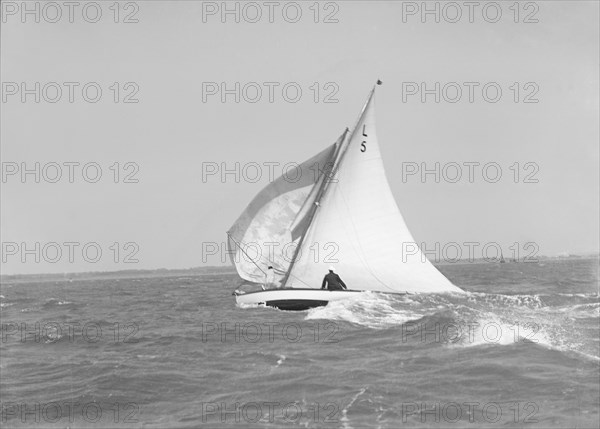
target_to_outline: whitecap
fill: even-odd
[[[329,302],[326,306],[310,309],[304,320],[324,319],[327,320],[346,321],[357,325],[364,326],[375,329],[383,329],[404,324],[409,321],[421,318],[423,314],[407,308],[416,302],[403,295],[394,296],[372,292],[364,292],[350,298],[342,300]],[[401,308],[394,307],[399,303],[406,304]]]
[[[247,309],[254,308],[265,307],[265,305],[264,304],[252,303],[236,303],[236,306],[241,309]]]
[[[286,360],[286,356],[282,354],[279,354],[281,355],[277,355],[279,356],[279,361],[278,359],[276,367],[278,367]]]

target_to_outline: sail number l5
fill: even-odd
[[[361,152],[366,152],[366,140],[363,140],[361,144]],[[366,125],[364,123],[363,125],[363,129],[362,134],[364,137],[368,137],[366,133],[365,132]]]

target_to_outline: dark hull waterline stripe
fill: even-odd
[[[293,299],[289,300],[279,300],[267,301],[266,304],[268,306],[277,308],[281,310],[292,311],[301,311],[306,310],[317,307],[326,306],[328,303],[328,301],[316,300],[296,300]]]

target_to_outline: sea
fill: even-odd
[[[2,427],[170,428],[227,427],[376,428],[428,427],[445,428],[546,428],[551,427],[598,428],[600,392],[600,330],[599,263],[598,258],[545,259],[534,263],[475,263],[449,264],[438,267],[452,282],[468,292],[463,295],[392,295],[362,292],[352,299],[299,313],[261,307],[239,308],[231,292],[241,283],[236,273],[168,274],[99,278],[4,280],[1,286],[0,406]]]

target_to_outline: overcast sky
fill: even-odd
[[[182,268],[205,265],[222,265],[220,255],[202,255],[207,242],[225,246],[226,231],[258,191],[269,182],[267,162],[280,163],[272,168],[277,176],[285,163],[304,161],[334,142],[346,127],[352,126],[375,80],[384,81],[376,96],[378,135],[391,188],[414,238],[433,249],[435,243],[498,242],[507,256],[514,242],[525,256],[524,243],[535,242],[540,255],[597,252],[599,231],[599,62],[598,1],[539,1],[511,9],[512,2],[500,2],[502,15],[495,23],[496,8],[482,1],[469,19],[469,9],[463,5],[461,19],[455,19],[457,10],[439,3],[440,22],[418,10],[422,2],[342,1],[325,3],[298,2],[303,15],[296,19],[297,7],[278,1],[269,22],[269,7],[258,1],[263,16],[254,23],[257,9],[240,5],[239,24],[233,14],[221,16],[221,3],[141,1],[110,10],[112,2],[99,2],[103,14],[95,24],[95,8],[78,6],[70,24],[68,7],[40,9],[40,24],[33,14],[21,15],[21,2],[4,2],[1,29],[1,121],[3,274],[110,270],[134,268]],[[262,165],[262,178],[255,183],[229,174],[223,184],[220,174],[203,177],[207,165],[231,168],[251,162]],[[405,175],[423,162],[430,169],[440,162],[440,183],[433,176]],[[21,178],[22,166],[32,169],[40,162],[40,184],[32,173]],[[494,184],[495,168],[481,172],[487,162],[501,167],[502,177]],[[220,90],[222,81],[232,92],[222,101]],[[85,260],[80,253],[87,242],[93,246]],[[55,167],[60,164],[63,176],[54,184]],[[470,184],[468,163],[478,163]],[[455,167],[462,166],[462,177],[454,184]],[[235,103],[235,83],[240,82],[240,103]],[[421,82],[433,92],[421,99]],[[64,255],[58,259],[52,248],[58,242]],[[435,103],[435,82],[440,84],[440,103]],[[103,175],[95,184],[91,182],[99,165]],[[95,247],[102,249],[102,257],[93,264]],[[22,83],[32,91],[22,101]],[[245,169],[246,178],[254,179],[256,170]],[[73,165],[73,183],[69,183],[69,165]],[[90,163],[84,179],[81,166]],[[273,90],[273,102],[269,102],[269,84]],[[69,87],[73,88],[73,103],[69,102]],[[22,243],[34,252],[24,254]],[[296,88],[303,90],[295,103]],[[69,262],[69,245],[75,253]]]

